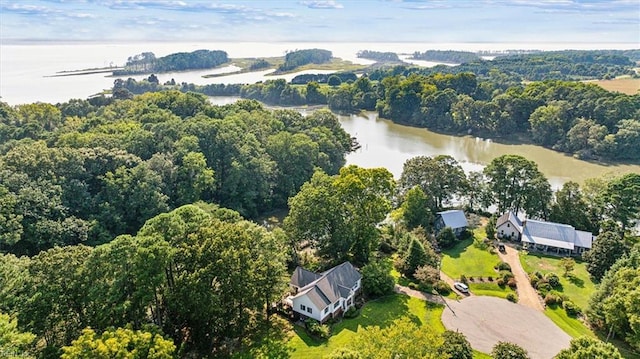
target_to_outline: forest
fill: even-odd
[[[163,353],[156,357],[288,357],[284,328],[268,308],[286,291],[288,272],[297,265],[320,270],[347,260],[363,268],[365,291],[371,298],[385,291],[376,278],[387,278],[377,259],[385,253],[399,253],[398,271],[419,278],[418,268],[437,264],[436,248],[446,248],[453,243],[445,236],[434,237],[431,231],[433,215],[460,199],[468,212],[486,213],[488,206],[525,212],[532,217],[562,222],[606,237],[588,258],[590,275],[608,284],[598,296],[625,298],[638,291],[625,280],[638,266],[636,240],[628,230],[640,217],[640,174],[588,180],[583,187],[570,181],[555,193],[535,163],[520,156],[506,155],[494,159],[483,171],[466,174],[451,156],[419,157],[408,160],[398,181],[385,169],[367,169],[343,165],[353,142],[332,113],[321,109],[305,117],[292,110],[267,110],[257,101],[243,100],[231,105],[212,106],[202,94],[163,91],[122,99],[101,97],[52,105],[41,103],[14,106],[0,105],[0,251],[0,320],[12,337],[2,350],[16,350],[46,358],[94,358],[96,347],[127,350],[128,341],[142,353]],[[586,315],[596,327],[613,331],[636,347],[638,338],[633,311],[613,311],[632,303],[594,300]],[[248,221],[278,209],[289,209],[281,225]],[[448,340],[431,338],[424,350],[446,350]],[[392,212],[393,225],[381,222]],[[315,249],[311,254],[301,249],[308,247]],[[366,353],[367,347],[352,348]]]
[[[146,52],[128,58],[126,63],[124,69],[112,71],[114,76],[119,76],[137,74],[144,74],[201,69],[213,68],[229,61],[226,52],[218,50],[197,50],[189,53],[185,52],[175,53],[162,57],[158,58],[151,52]]]
[[[326,104],[333,111],[340,113],[353,113],[361,111],[377,111],[379,116],[401,124],[427,128],[431,130],[464,135],[470,134],[492,138],[507,138],[536,144],[559,151],[574,154],[581,159],[628,160],[634,161],[640,158],[640,96],[608,91],[596,85],[582,82],[553,80],[527,83],[494,69],[485,77],[470,73],[422,75],[403,67],[394,67],[386,70],[380,69],[353,80],[342,81],[338,78],[328,86],[313,81],[303,85],[292,85],[281,79],[246,85],[212,85],[198,86],[190,84],[173,85],[152,83],[148,81],[117,80],[113,92],[138,93],[172,88],[182,91],[200,92],[211,96],[234,95],[257,100],[271,105],[292,106]],[[305,79],[311,79],[313,75],[304,75]]]
[[[319,49],[307,49],[303,50],[299,50],[288,52],[285,56],[285,60],[283,64],[278,67],[278,71],[281,72],[289,71],[301,66],[309,64],[320,64],[328,62],[332,59],[332,55],[331,51]]]

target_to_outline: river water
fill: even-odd
[[[404,58],[415,51],[456,49],[474,51],[483,50],[528,49],[554,50],[558,49],[635,48],[637,44],[524,44],[495,43],[451,44],[389,43],[150,43],[105,44],[89,43],[45,44],[20,43],[9,44],[0,41],[0,100],[13,105],[40,101],[53,103],[66,101],[72,98],[86,98],[111,87],[115,78],[97,74],[78,76],[48,77],[62,71],[78,70],[124,64],[129,56],[149,51],[161,56],[180,51],[193,51],[199,49],[218,49],[227,51],[231,58],[283,56],[288,51],[297,49],[318,48],[331,50],[335,56],[357,63],[367,64],[372,61],[357,58],[356,53],[360,50],[390,51],[398,53]],[[362,147],[357,151],[348,155],[347,163],[367,167],[386,167],[398,178],[407,159],[421,155],[432,156],[447,154],[455,158],[468,171],[480,170],[494,158],[504,154],[518,154],[535,161],[556,189],[569,180],[579,182],[611,172],[617,174],[632,172],[640,173],[640,165],[600,164],[582,161],[566,155],[537,146],[517,144],[505,144],[469,136],[461,137],[439,134],[423,129],[398,125],[386,120],[378,119],[376,113],[369,113],[359,116],[341,116],[340,120],[346,131],[357,138]],[[189,82],[198,84],[217,83],[253,83],[279,77],[268,76],[272,70],[210,78],[202,78],[207,74],[234,72],[238,68],[232,65],[219,69],[162,74],[157,76],[163,82],[173,78],[177,82]],[[222,104],[234,102],[237,98],[214,98],[213,103]],[[288,80],[299,73],[279,76]],[[430,67],[436,64],[415,62]],[[304,73],[329,72],[311,70]],[[146,76],[134,76],[139,79]]]

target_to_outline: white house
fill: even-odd
[[[454,232],[456,236],[460,236],[468,226],[468,223],[463,211],[461,210],[447,210],[449,211],[437,212],[436,215],[436,219],[434,225],[435,232],[438,233],[446,227],[450,227]]]
[[[521,221],[513,212],[509,210],[496,220],[496,233],[498,237],[502,239],[519,240],[521,235],[523,226]]]
[[[521,241],[528,249],[544,251],[554,251],[558,254],[581,254],[591,248],[594,240],[593,234],[583,231],[577,230],[571,225],[528,219],[519,223],[519,219],[510,211],[501,216],[496,223],[496,229],[497,235],[501,238],[507,238]]]
[[[293,310],[298,313],[304,318],[312,318],[322,322],[332,317],[336,317],[355,305],[355,296],[361,287],[361,275],[348,261],[319,274],[307,270],[298,266],[292,275],[290,284],[295,295],[289,296],[286,300]]]

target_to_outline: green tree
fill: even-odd
[[[181,205],[195,202],[202,199],[203,195],[207,191],[213,193],[214,187],[214,171],[207,167],[206,159],[202,153],[198,152],[189,152],[181,159],[181,163],[176,172],[176,196],[177,194],[176,204]]]
[[[370,326],[363,329],[350,347],[358,352],[363,359],[386,358],[394,358],[398,357],[422,359],[434,359],[449,358],[440,351],[444,342],[441,336],[435,333],[433,329],[419,327],[407,317],[403,317],[394,321],[389,327],[382,328],[378,326]]]
[[[586,336],[571,339],[570,347],[561,351],[553,358],[558,359],[598,359],[602,358],[619,359],[623,358],[617,348],[610,343],[606,343],[594,338]]]
[[[36,338],[34,334],[27,332],[21,332],[18,328],[18,324],[17,319],[13,318],[6,314],[0,312],[0,354],[9,358],[15,357],[16,358],[27,353],[35,339]]]
[[[285,229],[290,238],[294,238],[298,241],[309,241],[317,247],[321,255],[331,261],[338,261],[352,259],[359,263],[367,263],[371,252],[376,248],[379,237],[378,225],[386,216],[391,207],[391,200],[394,188],[394,183],[391,173],[384,169],[365,169],[354,166],[349,166],[340,170],[339,175],[332,177],[317,171],[310,181],[304,184],[298,194],[289,200],[290,212],[284,222]]]
[[[550,184],[540,171],[535,163],[521,156],[515,155],[503,155],[492,160],[488,166],[484,168],[484,173],[489,182],[489,187],[500,214],[510,209],[517,213],[522,210],[526,212],[528,216],[533,217],[546,218],[548,214],[548,206],[550,202],[552,194]]]
[[[624,233],[625,229],[633,226],[634,223],[640,219],[640,174],[634,173],[629,173],[613,179],[607,183],[606,188],[602,191],[600,201],[604,204],[605,212],[608,217],[622,224],[621,233]]]
[[[409,159],[404,163],[399,185],[401,193],[405,193],[415,186],[419,186],[428,198],[429,202],[429,209],[434,212],[440,209],[453,198],[454,195],[463,194],[467,185],[464,172],[458,162],[450,156],[446,155],[440,155],[433,158],[425,156],[420,156]]]
[[[594,280],[599,281],[613,264],[629,250],[623,240],[616,232],[606,231],[599,234],[596,240],[593,242],[592,247],[589,251],[583,254],[583,258],[587,263],[586,269]]]
[[[334,350],[331,354],[324,356],[323,359],[362,359],[362,357],[358,351],[352,349],[346,348],[339,348]]]
[[[437,235],[436,238],[436,243],[437,241],[439,247],[444,248],[448,248],[452,247],[455,243],[457,239],[454,232],[451,228],[452,227],[446,227],[440,231]]]
[[[337,76],[333,75],[328,78],[327,83],[328,85],[333,87],[340,86],[342,82],[340,78]]]
[[[561,259],[561,265],[564,270],[563,276],[568,277],[574,269],[576,264],[574,259],[569,257],[565,257]]]
[[[390,294],[394,292],[395,281],[391,273],[391,266],[389,263],[382,261],[371,261],[361,269],[362,277],[362,286],[364,291],[368,296],[373,298]]]
[[[433,219],[433,215],[429,208],[428,199],[427,197],[420,187],[415,186],[406,193],[404,200],[401,206],[404,222],[408,230],[411,230],[420,226],[425,229],[430,228]]]
[[[580,230],[592,230],[592,226],[588,216],[588,206],[580,189],[577,183],[570,181],[565,183],[561,189],[555,193],[555,201],[551,207],[551,210],[549,218],[550,220],[558,223],[569,224]]]
[[[496,216],[491,216],[488,221],[485,227],[485,229],[486,235],[488,239],[493,240],[495,239],[496,231]]]
[[[568,129],[567,127],[568,121],[567,109],[568,105],[567,103],[557,103],[539,107],[531,114],[529,120],[531,128],[532,138],[535,142],[544,146],[553,146],[564,140],[565,135]]]
[[[526,350],[515,344],[510,343],[506,342],[498,342],[493,348],[491,354],[492,358],[497,359],[528,359],[530,358]]]
[[[441,351],[443,355],[447,356],[451,359],[473,359],[473,352],[472,348],[470,344],[466,338],[462,333],[455,331],[447,330],[442,334],[444,341]]]
[[[112,358],[135,359],[174,359],[176,347],[172,341],[163,338],[161,335],[154,331],[133,330],[128,328],[120,328],[108,330],[98,336],[91,328],[87,328],[82,331],[82,335],[73,341],[72,345],[63,347],[62,359],[108,359]]]
[[[430,264],[431,261],[426,251],[424,246],[417,238],[413,238],[411,242],[404,258],[404,267],[403,274],[409,277],[413,278],[416,271],[419,267],[424,266]]]

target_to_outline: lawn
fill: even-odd
[[[493,267],[501,260],[497,254],[491,254],[488,250],[478,248],[473,245],[473,239],[468,239],[459,242],[452,248],[443,251],[442,260],[442,271],[455,280],[459,279],[461,275],[477,277],[481,277],[496,276],[497,274]],[[484,233],[484,230],[477,230],[475,233],[476,238],[484,238],[480,232]]]
[[[555,324],[572,337],[574,338],[586,335],[586,336],[595,337],[595,335],[590,328],[586,326],[583,322],[578,319],[568,316],[563,308],[559,307],[554,308],[548,307],[545,310],[544,314],[554,322]]]
[[[591,296],[596,290],[595,285],[591,280],[586,268],[586,263],[577,261],[574,269],[572,278],[563,277],[564,270],[561,266],[561,259],[558,257],[545,256],[530,253],[525,255],[521,251],[520,256],[520,261],[524,269],[528,273],[533,273],[537,271],[543,273],[553,272],[560,277],[561,287],[558,291],[566,295],[577,305],[583,310],[587,308]]]
[[[326,341],[318,341],[308,336],[303,328],[295,326],[293,335],[287,345],[293,350],[291,358],[321,358],[338,348],[347,346],[362,328],[370,326],[377,326],[384,327],[390,325],[393,320],[408,316],[417,323],[429,326],[439,333],[443,333],[445,329],[441,321],[441,317],[444,307],[423,301],[415,298],[397,294],[385,297],[368,303],[363,307],[359,316],[352,319],[345,319],[341,322],[333,326],[332,336]]]
[[[512,293],[516,292],[507,286],[502,287],[498,286],[495,282],[469,282],[468,285],[472,293],[479,296],[491,296],[506,299],[507,294]]]

